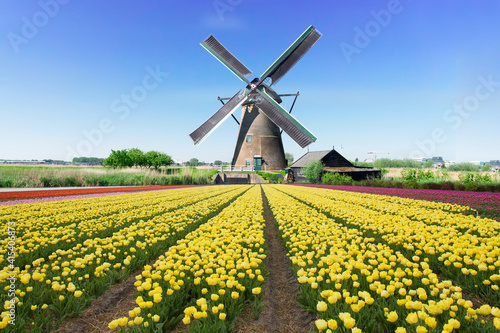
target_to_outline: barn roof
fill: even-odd
[[[301,157],[290,166],[291,167],[305,167],[308,162],[314,160],[314,161],[321,160],[329,153],[330,153],[330,150],[326,150],[322,151],[318,151],[308,152]]]
[[[315,151],[306,153],[296,161],[289,167],[294,168],[304,168],[309,161],[314,161],[321,160],[326,167],[354,167],[351,163],[340,154],[334,150]]]

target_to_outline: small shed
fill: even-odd
[[[323,172],[337,172],[348,176],[355,180],[362,180],[372,178],[381,178],[381,171],[378,169],[367,167],[359,167],[354,165],[334,149],[331,150],[317,151],[309,152],[305,154],[297,160],[290,166],[295,176],[295,181],[305,181],[306,179],[302,171],[303,168],[311,161],[321,161],[324,165]]]

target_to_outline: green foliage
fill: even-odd
[[[171,165],[173,161],[170,156],[160,152],[156,151],[149,151],[145,153],[137,148],[133,148],[129,150],[128,149],[120,150],[112,150],[110,155],[104,161],[104,165],[108,167],[116,168],[133,167],[131,166],[153,168],[156,170],[163,166],[167,166]]]
[[[460,183],[461,182],[466,184],[469,183],[473,183],[474,181],[474,174],[470,172],[462,172],[459,176]]]
[[[185,164],[188,166],[198,166],[199,162],[200,161],[196,158],[192,158]]]
[[[132,160],[128,154],[128,149],[123,149],[125,150],[112,150],[110,156],[109,156],[105,159],[104,164],[106,166],[115,168],[122,167],[130,167],[134,165]]]
[[[191,158],[187,163],[186,161],[186,166],[196,167],[197,166],[201,166],[205,165],[205,162],[201,162],[196,158]]]
[[[320,178],[322,173],[322,169],[324,166],[322,162],[318,160],[310,160],[303,169],[302,172],[305,176],[308,182],[311,183],[316,183],[320,181]]]
[[[74,177],[54,178],[56,177],[40,177],[40,182],[43,187],[75,187],[80,186],[78,180]]]
[[[147,163],[146,157],[143,151],[137,148],[131,148],[127,153],[131,160],[134,166],[144,167]]]
[[[417,177],[417,173],[416,170],[412,169],[405,169],[401,171],[401,177],[404,181],[408,182],[412,181],[416,181]]]
[[[491,171],[492,167],[490,163],[486,163],[481,167],[481,171],[486,172]]]
[[[417,173],[416,178],[419,180],[429,180],[436,177],[435,176],[433,172],[432,171],[432,170],[425,171],[423,170],[417,170]]]
[[[219,166],[222,165],[222,161],[220,160],[215,160],[214,162],[214,166],[215,165]]]
[[[322,183],[324,184],[333,185],[337,185],[352,184],[353,180],[352,177],[346,175],[341,173],[333,172],[327,172],[323,174],[322,179]]]
[[[381,169],[382,168],[412,168],[417,169],[422,167],[421,162],[409,159],[396,159],[392,160],[387,158],[381,158],[373,162],[373,167]]]
[[[459,171],[474,172],[478,172],[480,169],[480,167],[471,163],[459,163],[451,165],[448,168],[449,171]]]
[[[419,169],[418,170],[414,169],[403,169],[401,172],[401,179],[406,182],[420,182],[418,183],[427,182],[442,182],[449,178],[447,172],[442,172],[437,169],[435,173],[431,170],[427,170],[427,171]],[[414,188],[413,186],[409,188]]]
[[[461,182],[465,184],[476,183],[491,183],[493,180],[490,174],[484,174],[469,172],[462,172],[459,176],[460,183]]]
[[[256,171],[257,174],[265,180],[269,180],[270,183],[280,183],[283,181],[283,177],[281,176],[284,176],[282,172],[278,173],[274,173],[261,171]]]
[[[432,160],[426,160],[428,161],[424,162],[423,167],[425,168],[429,168],[433,167],[434,163]]]
[[[173,161],[172,161],[171,157],[163,153],[162,153],[155,151],[149,151],[144,154],[145,158],[145,165],[149,168],[153,167],[156,171],[157,170],[162,166],[167,166],[171,165]]]
[[[387,174],[389,173],[389,170],[382,168],[381,170],[380,168],[382,178]]]
[[[285,153],[285,159],[287,160],[287,164],[289,167],[292,163],[293,165],[294,158],[293,154],[289,153]]]
[[[104,163],[104,159],[103,158],[91,157],[74,157],[72,161],[73,164],[82,164],[97,165],[101,165]],[[50,163],[54,162],[56,161],[50,160],[44,160],[45,162]]]
[[[478,182],[492,182],[493,180],[490,174],[481,174],[479,173],[475,175],[475,181]]]

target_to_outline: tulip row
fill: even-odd
[[[147,265],[141,275],[136,276],[136,286],[139,294],[136,300],[137,307],[129,311],[129,316],[118,318],[109,323],[110,329],[123,329],[128,326],[132,332],[154,332],[169,329],[175,326],[182,320],[183,324],[188,326],[190,331],[201,332],[223,332],[230,331],[243,307],[249,301],[260,302],[261,286],[264,280],[264,260],[266,256],[264,241],[264,227],[263,208],[260,187],[253,187],[214,217],[173,246],[151,266]]]
[[[165,191],[120,195],[80,200],[65,200],[56,202],[40,203],[0,207],[0,225],[5,226],[9,223],[15,224],[17,256],[16,261],[17,266],[22,267],[35,259],[47,256],[57,250],[65,250],[88,239],[99,237],[106,237],[135,221],[164,213],[183,205],[187,205],[211,196],[214,191],[208,188],[194,188],[174,191]],[[6,249],[8,242],[8,227],[0,228],[0,268],[4,268],[9,265],[5,260]]]
[[[396,188],[386,188],[374,187],[356,186],[322,185],[298,184],[296,185],[306,187],[308,186],[326,188],[335,190],[348,191],[393,196],[422,200],[439,202],[443,202],[465,206],[469,206],[481,216],[486,217],[500,221],[500,193],[484,192],[453,191],[447,190],[404,189]]]
[[[265,193],[277,224],[294,271],[300,284],[301,302],[307,309],[318,313],[317,331],[390,332],[420,332],[437,331],[451,332],[457,329],[473,332],[492,332],[500,326],[500,309],[486,305],[474,310],[472,302],[463,298],[462,289],[452,281],[440,278],[425,260],[410,256],[396,249],[389,243],[367,234],[360,226],[376,223],[365,216],[361,206],[351,207],[354,211],[343,210],[341,198],[336,201],[329,199],[330,212],[337,214],[335,218],[309,205],[329,195],[328,191],[315,189],[309,192],[302,188],[287,186],[265,186]]]
[[[101,193],[140,191],[156,190],[193,186],[191,185],[173,185],[171,186],[148,186],[112,187],[90,188],[83,188],[63,189],[65,190],[58,189],[26,191],[18,191],[0,192],[0,200],[24,199],[43,198],[45,197],[62,196],[79,195]]]
[[[16,328],[28,327],[33,332],[49,331],[54,321],[57,325],[66,317],[76,315],[97,296],[103,292],[115,282],[126,278],[130,273],[156,257],[170,246],[213,216],[248,189],[244,187],[230,186],[229,187],[205,188],[171,191],[130,194],[113,198],[114,207],[107,209],[105,205],[97,205],[96,213],[89,206],[98,203],[91,199],[73,200],[61,202],[57,205],[63,212],[71,209],[63,204],[74,207],[81,221],[78,225],[51,211],[53,203],[48,203],[47,211],[51,212],[46,221],[66,226],[57,228],[61,231],[69,227],[76,237],[72,238],[68,249],[58,249],[47,256],[40,257],[24,266],[18,266],[13,270],[8,266],[0,272],[0,287],[5,289],[10,288],[10,277],[14,277],[16,286],[14,301],[16,312]],[[101,225],[91,226],[98,223],[109,226],[108,236],[101,237],[102,233],[87,231],[104,230]],[[7,294],[2,294],[0,299],[4,302],[4,309],[9,311],[11,304]],[[41,222],[33,219],[31,223],[35,229],[46,231],[40,224],[44,222],[43,218]],[[84,220],[82,215],[88,210],[88,216],[96,217],[91,222]],[[24,227],[28,229],[30,220],[24,216]],[[5,311],[2,315],[3,320],[9,316]],[[79,235],[85,235],[81,240],[77,241]],[[16,208],[23,211],[24,205]],[[14,210],[12,213],[23,214]],[[53,235],[51,240],[58,240]]]
[[[357,228],[370,235],[374,235],[378,241],[384,242],[419,261],[423,260],[429,263],[433,269],[456,281],[468,292],[481,297],[497,305],[500,301],[500,222],[492,220],[454,213],[462,210],[455,205],[449,210],[448,204],[433,203],[439,205],[445,205],[440,209],[427,209],[428,202],[410,199],[357,193],[304,188],[297,188],[286,192],[334,218],[342,218],[348,226]]]

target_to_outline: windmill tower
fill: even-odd
[[[317,41],[322,35],[311,25],[259,78],[255,78],[250,82],[247,77],[253,73],[235,57],[213,36],[210,36],[200,44],[221,62],[239,78],[248,84],[245,88],[239,91],[211,117],[190,135],[197,146],[225,120],[234,113],[238,107],[242,105],[242,114],[238,137],[231,165],[253,165],[257,171],[264,165],[266,169],[282,169],[286,168],[286,163],[281,135],[281,131],[285,132],[298,144],[303,148],[316,141],[316,137],[279,104],[282,102],[280,96],[270,87],[280,80]]]

